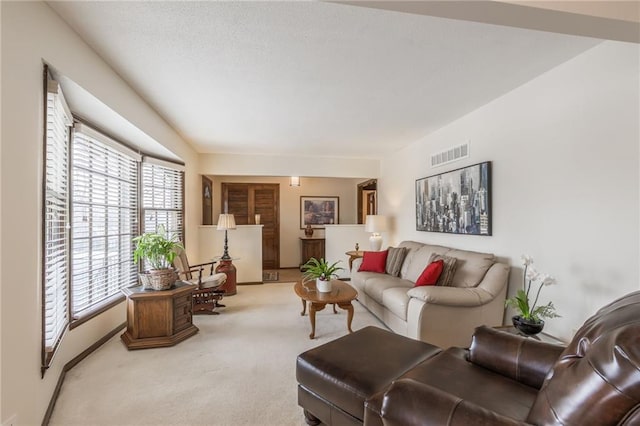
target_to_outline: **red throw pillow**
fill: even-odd
[[[375,252],[373,251],[365,251],[363,255],[363,260],[361,265],[358,271],[374,272],[381,273],[385,273],[387,254],[388,256],[388,250]]]
[[[444,266],[444,262],[442,259],[433,262],[428,265],[417,280],[414,287],[421,286],[432,286],[436,284],[439,278],[442,273]]]

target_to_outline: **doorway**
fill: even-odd
[[[279,217],[279,184],[245,183],[221,183],[222,209],[225,213],[234,214],[237,225],[245,225],[256,224],[256,214],[260,217],[260,223],[263,227],[262,232],[262,269],[278,269],[280,265],[279,260],[279,238],[280,234]]]
[[[357,205],[358,211],[357,224],[364,224],[367,215],[373,215],[377,214],[377,179],[372,179],[361,183],[357,187]]]
[[[213,184],[212,180],[207,177],[203,175],[202,178],[202,206],[203,210],[202,215],[202,225],[213,225],[213,211],[212,188]]]

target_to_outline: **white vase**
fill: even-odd
[[[316,287],[319,293],[320,292],[324,292],[322,293],[331,292],[331,283],[330,279],[329,281],[322,280],[318,278],[317,280],[316,278]]]

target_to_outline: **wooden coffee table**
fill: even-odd
[[[305,315],[307,304],[309,301],[309,316],[311,324],[311,333],[308,338],[313,339],[315,336],[315,313],[324,309],[327,304],[333,304],[334,313],[338,313],[335,308],[336,305],[342,309],[346,310],[348,314],[347,321],[348,332],[352,332],[351,326],[354,312],[351,301],[357,298],[358,293],[353,287],[346,283],[338,280],[331,280],[332,292],[323,293],[317,291],[315,281],[303,282],[300,281],[295,284],[294,289],[296,293],[301,299],[303,307],[301,315]]]

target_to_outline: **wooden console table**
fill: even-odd
[[[318,260],[325,257],[325,238],[316,238],[300,237],[301,243],[301,267],[312,257]]]
[[[143,290],[141,286],[126,288],[121,291],[127,296],[127,330],[120,337],[129,350],[172,346],[197,333],[199,329],[192,324],[192,293],[197,286],[178,281],[170,290]]]

